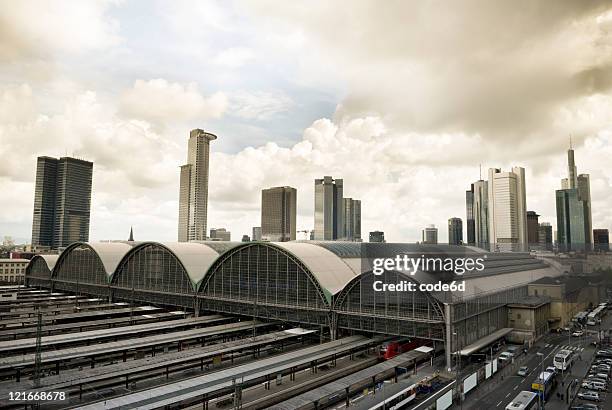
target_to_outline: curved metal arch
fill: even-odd
[[[191,285],[191,288],[194,293],[197,293],[196,287],[197,285],[191,279],[186,268],[178,256],[169,248],[162,243],[156,242],[142,242],[135,246],[129,251],[125,254],[118,264],[116,269],[112,276],[111,285],[116,285],[120,274],[123,268],[129,261],[133,257],[139,252],[150,246],[155,246],[160,248],[172,255],[181,268],[185,277]]]
[[[239,252],[250,247],[261,246],[268,247],[290,259],[294,263],[300,267],[306,274],[308,278],[315,288],[324,305],[331,308],[331,294],[328,294],[320,284],[313,273],[296,255],[270,242],[251,242],[240,245],[220,255],[210,268],[200,283],[197,292],[198,294],[202,294],[208,286],[210,280],[219,266],[229,259],[230,257]]]
[[[30,277],[34,277],[38,279],[45,279],[49,280],[52,278],[52,274],[53,268],[51,267],[50,269],[47,259],[41,255],[35,255],[30,261],[26,267],[25,274],[26,278]],[[32,269],[37,262],[40,262],[38,261],[42,261],[46,267],[48,272],[48,277],[32,276],[31,273]],[[55,263],[54,266],[56,265]]]
[[[342,313],[341,307],[353,288],[362,281],[364,277],[374,275],[371,270],[365,272],[351,280],[337,296],[334,300],[333,306],[333,310],[338,313]],[[428,301],[440,315],[443,321],[445,318],[444,310],[437,299],[427,291],[419,291],[417,292],[425,296]],[[395,271],[388,271],[394,273],[406,280],[416,284],[420,284],[418,281],[402,272],[393,270]]]
[[[69,245],[60,255],[52,271],[51,279],[57,279],[59,271],[63,265],[66,259],[75,248],[82,246],[89,248],[93,253],[96,257],[102,269],[105,274],[105,282],[110,284],[110,280],[114,272],[106,272],[102,259],[96,250],[89,243],[83,242],[76,242]]]

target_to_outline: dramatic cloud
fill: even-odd
[[[298,189],[298,229],[313,229],[314,179],[327,175],[345,179],[345,195],[363,200],[363,237],[369,230],[383,229],[391,241],[419,240],[421,227],[434,222],[440,229],[440,240],[445,240],[448,217],[465,217],[465,191],[478,176],[478,168],[525,166],[529,209],[542,214],[541,220],[555,223],[554,194],[566,172],[565,153],[570,133],[574,139],[579,172],[591,174],[594,227],[612,228],[612,179],[607,172],[612,150],[612,6],[605,0],[506,3],[481,0],[409,2],[354,1],[350,3],[261,1],[236,3],[191,1],[173,2],[29,2],[6,2],[0,9],[0,156],[0,235],[29,236],[36,155],[76,155],[95,161],[91,239],[124,238],[133,224],[139,239],[175,240],[177,222],[178,166],[185,161],[189,129],[199,126],[220,136],[212,145],[209,226],[230,228],[236,240],[260,223],[260,190],[269,186],[290,185]]]
[[[176,83],[170,83],[162,78],[148,81],[137,80],[132,88],[124,92],[121,98],[120,111],[125,117],[143,119],[153,123],[162,124],[173,122],[189,121],[195,119],[202,120],[221,117],[227,107],[227,97],[222,93],[218,92],[209,97],[203,97],[199,92],[195,83],[184,85]]]

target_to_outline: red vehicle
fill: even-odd
[[[379,353],[379,357],[385,360],[391,359],[399,354],[404,353],[411,350],[421,346],[425,343],[418,339],[401,339],[399,340],[385,342],[381,347]]]

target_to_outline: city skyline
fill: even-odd
[[[393,5],[391,14],[367,3],[357,6],[340,37],[321,29],[327,15],[342,12],[336,4],[327,9],[313,5],[307,20],[292,6],[268,7],[263,3],[239,9],[221,3],[183,4],[169,10],[162,5],[148,7],[131,2],[114,5],[82,2],[51,28],[38,26],[30,15],[57,15],[54,4],[34,8],[28,4],[0,11],[10,33],[0,44],[0,191],[11,195],[0,195],[0,235],[28,241],[31,235],[36,157],[73,155],[95,162],[90,239],[120,239],[132,224],[142,239],[176,240],[178,220],[178,169],[187,155],[185,136],[196,127],[220,136],[211,148],[208,227],[224,226],[239,238],[258,224],[260,192],[264,187],[290,185],[298,190],[297,230],[312,229],[314,179],[326,174],[342,178],[352,197],[362,200],[362,233],[384,230],[388,241],[419,241],[422,227],[430,223],[442,227],[453,214],[465,218],[465,189],[478,178],[478,169],[525,167],[527,208],[540,214],[540,220],[556,225],[554,192],[560,178],[567,177],[566,150],[570,133],[580,171],[590,174],[593,229],[612,229],[612,213],[607,205],[612,197],[607,161],[612,155],[612,99],[607,79],[612,13],[608,7],[549,4],[547,12],[500,7],[463,10],[461,6],[412,6],[425,16],[457,17],[448,27],[449,38],[419,22],[387,39],[389,50],[367,41],[359,44],[352,38],[369,38],[369,33],[381,33],[379,22],[412,12],[410,5]],[[485,34],[501,24],[500,16],[517,16],[522,23],[507,25],[508,37],[523,41],[501,41]],[[128,23],[135,14],[142,17],[143,26],[138,29]],[[460,28],[476,23],[481,31],[466,33]],[[307,56],[327,59],[325,68]],[[427,49],[412,39],[429,38]],[[484,50],[492,50],[483,61],[476,58]],[[438,241],[446,242],[447,231],[443,228]],[[37,42],[41,28],[46,32],[43,43]],[[453,66],[443,74],[436,67]]]

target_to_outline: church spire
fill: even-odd
[[[133,233],[133,227],[131,225],[130,229],[130,232],[128,241],[131,242],[135,241],[134,240]]]

